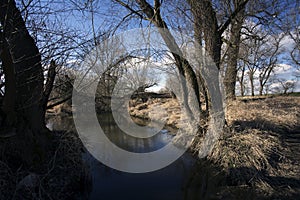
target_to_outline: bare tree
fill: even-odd
[[[289,92],[293,92],[294,89],[296,85],[296,81],[294,80],[287,80],[283,78],[279,78],[276,80],[279,84],[279,86],[275,87],[275,90],[285,95],[289,93]]]
[[[247,3],[246,8],[242,10],[238,14],[231,26],[231,30],[226,34],[228,34],[227,38],[222,39],[226,42],[227,46],[224,50],[224,62],[223,64],[226,71],[225,72],[224,82],[226,93],[226,97],[229,99],[235,99],[235,81],[237,77],[237,69],[238,57],[240,42],[249,36],[252,37],[251,31],[252,27],[248,27],[247,23],[256,21],[256,26],[260,26],[264,28],[269,30],[270,34],[275,33],[278,26],[280,26],[282,19],[281,13],[285,13],[283,10],[288,7],[286,2],[274,0],[268,1],[254,0]],[[223,11],[225,14],[231,11],[230,6],[236,6],[243,1],[224,1],[225,7]],[[248,33],[242,30],[248,30]],[[251,72],[248,73],[252,76]],[[267,75],[263,76],[267,78]]]
[[[87,32],[79,30],[78,27],[70,26],[65,19],[63,15],[77,15],[86,8],[77,11],[77,7],[72,5],[71,1],[64,1],[59,3],[51,1],[29,0],[31,1],[21,1],[17,2],[17,6],[19,7],[29,33],[32,37],[38,48],[41,56],[41,62],[43,70],[44,78],[48,80],[49,76],[46,75],[49,70],[52,70],[51,74],[55,74],[55,81],[48,81],[48,83],[53,82],[54,85],[51,91],[46,88],[51,88],[46,85],[45,90],[52,92],[51,95],[45,95],[50,97],[49,102],[44,103],[48,104],[47,108],[51,108],[67,101],[71,98],[71,95],[64,91],[64,87],[69,87],[69,80],[66,76],[72,76],[71,69],[78,67],[80,60],[83,60],[83,55],[90,50],[93,40],[87,40]],[[53,69],[52,62],[55,62],[55,69]],[[75,63],[74,60],[78,60]]]
[[[262,42],[264,35],[258,35],[258,34],[253,37],[248,38],[248,39],[243,41],[242,48],[242,52],[240,52],[240,59],[246,69],[244,69],[243,76],[246,72],[249,78],[251,94],[253,97],[255,94],[255,87],[254,83],[255,79],[255,75],[259,68],[260,51]]]
[[[156,27],[159,28],[159,31],[166,45],[170,50],[175,61],[175,65],[180,75],[184,77],[186,81],[181,81],[183,89],[183,101],[188,104],[190,98],[187,94],[194,93],[200,106],[197,109],[202,112],[199,91],[200,86],[204,86],[210,98],[210,106],[209,114],[206,120],[210,119],[215,124],[206,130],[208,133],[210,138],[216,138],[220,131],[221,133],[225,126],[225,115],[223,111],[223,101],[220,88],[219,79],[219,74],[221,58],[222,42],[222,35],[245,6],[249,0],[242,1],[224,21],[218,21],[217,16],[217,12],[214,7],[212,1],[208,0],[201,1],[189,0],[186,1],[191,9],[195,40],[200,44],[205,43],[204,48],[207,56],[211,57],[217,69],[208,68],[208,66],[197,66],[198,69],[202,70],[200,76],[209,77],[213,84],[206,81],[206,83],[197,82],[206,79],[197,79],[197,76],[188,60],[183,55],[182,51],[179,47],[169,29],[169,25],[163,17],[162,11],[163,1],[155,0],[152,5],[145,0],[140,0],[124,2],[120,0],[116,0],[117,2],[142,19],[147,20]],[[198,151],[202,153],[211,150],[212,146],[205,144]],[[197,46],[195,51],[201,51],[201,47]],[[195,118],[200,121],[197,116],[191,116]],[[214,94],[220,98],[217,98],[211,94]],[[207,141],[208,143],[214,139]],[[207,73],[204,76],[203,73]]]
[[[274,71],[278,63],[278,57],[282,52],[281,42],[284,36],[283,34],[273,34],[269,30],[265,30],[259,25],[253,23],[249,23],[247,28],[244,28],[244,36],[243,43],[241,44],[243,48],[240,52],[240,62],[247,67],[245,68],[247,69],[241,68],[244,75],[246,69],[246,71],[248,75],[251,89],[251,95],[254,96],[255,94],[255,82],[257,78],[259,85],[259,95],[263,95],[264,88],[268,83],[269,80],[274,73]]]
[[[286,0],[286,4],[288,4],[286,10],[289,12],[284,12],[284,14],[282,17],[282,22],[278,28],[279,29],[283,31],[287,36],[286,40],[290,40],[291,44],[289,51],[291,63],[292,64],[299,68],[300,64],[300,28],[299,30],[300,24],[299,17],[298,17],[300,13],[299,9],[299,5],[300,5],[299,1]]]
[[[262,48],[259,53],[260,58],[259,58],[261,61],[259,67],[259,95],[263,95],[264,88],[265,86],[268,82],[277,65],[278,59],[279,54],[281,53],[280,44],[281,41],[283,37],[282,36],[276,37],[278,36],[269,36],[267,40],[268,42]]]

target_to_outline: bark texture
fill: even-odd
[[[21,122],[19,121],[24,121],[34,132],[40,130],[44,124],[43,119],[43,111],[41,103],[43,95],[43,72],[41,64],[41,57],[38,49],[32,37],[30,36],[20,12],[16,6],[15,2],[10,0],[0,0],[0,21],[3,27],[3,38],[2,36],[4,53],[1,56],[1,60],[5,62],[5,66],[6,90],[4,100],[3,110],[7,116],[14,118],[18,117],[18,119],[9,119],[8,123],[11,123],[11,120]]]
[[[226,97],[227,100],[235,100],[236,96],[235,92],[237,76],[237,64],[239,56],[239,51],[241,39],[241,32],[242,26],[244,22],[245,11],[243,8],[237,15],[235,19],[232,22],[231,28],[230,31],[230,37],[228,51],[228,59],[225,74],[224,82]],[[234,0],[235,8],[238,8],[241,1],[239,0]]]

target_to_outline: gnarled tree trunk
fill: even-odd
[[[5,67],[6,89],[3,108],[4,112],[9,115],[13,112],[17,112],[18,120],[24,120],[32,131],[38,131],[44,127],[43,116],[43,111],[41,103],[43,95],[43,72],[41,64],[41,57],[38,49],[32,37],[30,36],[20,12],[17,8],[15,2],[10,0],[0,0],[0,21],[3,27],[3,48],[5,53],[1,58],[5,63]]]
[[[5,88],[4,101],[2,106],[2,110],[5,116],[2,126],[15,131],[17,135],[8,139],[9,143],[18,153],[27,164],[38,163],[43,157],[49,142],[49,132],[45,125],[44,116],[45,110],[44,84],[43,71],[41,63],[41,56],[33,38],[30,36],[20,12],[16,6],[15,0],[0,0],[0,22],[2,26],[1,41],[1,52],[0,58],[3,64],[5,79]]]

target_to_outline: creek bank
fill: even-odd
[[[178,129],[184,127],[184,124],[182,119],[181,121],[182,115],[181,110],[179,104],[177,100],[172,98],[165,98],[161,99],[153,99],[149,100],[145,103],[130,103],[129,112],[129,113],[132,117],[142,119],[147,121],[151,120],[158,123],[164,122],[167,127],[170,127],[174,129]]]
[[[0,180],[1,185],[0,190],[0,199],[80,199],[84,199],[88,190],[89,180],[87,167],[83,162],[81,156],[82,156],[83,148],[81,142],[75,133],[66,130],[64,131],[52,131],[51,133],[52,137],[51,142],[43,160],[36,163],[34,167],[23,162],[20,152],[16,152],[16,149],[10,144],[13,142],[13,138],[7,139],[0,139],[0,150],[2,152],[0,159]]]
[[[223,174],[218,184],[222,190],[217,192],[222,196],[228,196],[228,199],[233,198],[248,198],[250,194],[254,198],[272,199],[277,198],[293,199],[300,195],[300,154],[291,152],[300,152],[296,144],[300,145],[300,134],[299,130],[300,112],[300,97],[275,97],[271,98],[260,98],[255,100],[242,98],[228,104],[226,116],[228,127],[225,131],[224,136],[217,143],[211,155],[206,158],[211,169],[204,170],[209,174],[211,170],[216,169]],[[180,119],[180,108],[178,102],[174,99],[153,99],[145,103],[134,104],[129,109],[130,114],[135,117],[160,121],[164,120],[168,126],[182,127],[178,119]],[[204,177],[199,177],[207,187],[215,188],[216,184],[210,185],[208,176],[206,182]],[[193,144],[192,150],[196,155],[202,140],[200,138],[198,143]],[[155,113],[150,113],[158,106],[164,108]]]

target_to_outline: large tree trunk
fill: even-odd
[[[2,109],[6,116],[5,117],[6,119],[4,123],[8,126],[14,126],[16,122],[16,114],[15,107],[16,99],[15,101],[16,93],[16,83],[15,78],[14,69],[12,66],[13,61],[12,60],[9,50],[7,47],[8,46],[5,40],[1,42],[1,48],[0,46],[1,51],[0,58],[1,56],[2,65],[5,76],[5,94],[4,96]]]
[[[193,0],[186,0],[190,5],[194,18],[195,37],[197,41],[201,44],[201,40],[203,39],[205,43],[205,50],[207,54],[211,57],[215,64],[218,70],[220,70],[221,51],[222,43],[222,30],[220,32],[215,10],[213,9],[212,2],[208,0],[199,1]],[[210,81],[214,81],[214,84],[209,83],[205,84],[209,87],[209,85],[219,86],[219,73],[214,71],[214,69],[207,69],[207,66],[202,66],[202,73],[207,70],[211,72],[205,76],[209,76]],[[221,92],[219,87],[212,87],[208,92],[210,96],[212,93],[220,97],[222,97]],[[214,103],[219,104],[223,107],[223,99],[220,98],[216,99],[211,99]],[[225,122],[225,116],[220,116],[218,117],[223,118],[219,120]],[[210,113],[213,115],[216,113]],[[203,38],[202,36],[203,33]]]
[[[203,41],[202,30],[203,29],[202,24],[203,24],[202,21],[201,17],[195,17],[194,20],[194,35],[196,43],[196,45],[200,45],[199,49],[203,45]],[[205,103],[206,108],[205,109],[206,114],[208,114],[209,110],[209,97],[206,84],[202,74],[201,73],[199,69],[197,73],[197,74],[200,86],[202,92],[204,97]],[[197,16],[197,11],[194,9],[192,9],[193,15],[196,16]]]
[[[15,0],[0,0],[0,22],[3,28],[1,40],[2,42],[2,52],[0,57],[3,63],[5,79],[5,88],[4,101],[2,107],[5,116],[4,123],[5,129],[13,131],[16,135],[7,139],[8,144],[16,151],[14,156],[20,156],[24,163],[30,165],[38,165],[43,160],[49,144],[49,132],[45,125],[44,116],[45,112],[44,107],[45,98],[43,98],[44,83],[43,82],[43,72],[41,62],[41,57],[38,49],[33,39],[30,35],[23,20],[20,12],[16,6]],[[0,130],[0,137],[3,136],[1,132]]]
[[[20,12],[17,8],[15,2],[10,0],[0,0],[0,21],[4,28],[3,35],[4,44],[7,44],[6,58],[2,56],[2,60],[6,60],[7,62],[5,66],[6,70],[5,77],[8,82],[6,83],[5,102],[3,106],[3,109],[7,116],[11,116],[11,112],[16,112],[18,116],[19,120],[24,120],[31,130],[35,132],[41,130],[44,126],[43,116],[43,111],[41,103],[43,92],[43,72],[41,64],[41,57],[33,39],[28,32]],[[10,110],[14,106],[14,111]],[[8,100],[11,104],[7,104]],[[14,96],[10,94],[16,94]]]
[[[203,39],[205,43],[205,53],[204,57],[209,56],[215,64],[216,68],[212,67],[208,65],[200,66],[202,75],[205,80],[208,93],[210,97],[210,108],[209,113],[210,119],[209,126],[207,130],[207,137],[204,141],[199,148],[199,157],[204,157],[212,151],[214,144],[217,140],[219,136],[219,134],[223,134],[225,125],[226,125],[225,114],[223,110],[223,104],[222,93],[220,89],[220,84],[219,75],[221,55],[222,40],[222,36],[223,30],[219,30],[218,22],[216,13],[210,0],[203,0],[199,1],[193,0],[186,0],[190,5],[193,15],[195,22],[195,35],[196,40],[201,40],[203,35]],[[201,25],[197,27],[197,25]]]
[[[188,0],[189,5],[190,4],[195,21],[195,34],[196,38],[198,41],[202,38],[201,34],[203,33],[203,39],[205,42],[205,49],[207,53],[208,53],[215,63],[218,69],[220,69],[221,50],[222,42],[221,32],[219,32],[219,28],[216,13],[213,8],[211,1],[207,0],[201,1],[192,0]]]
[[[235,90],[237,75],[237,64],[239,52],[240,41],[242,25],[243,25],[245,12],[244,9],[238,13],[236,17],[233,21],[230,32],[230,37],[228,49],[228,59],[227,66],[225,74],[224,82],[226,97],[227,100],[235,100],[236,97]],[[239,8],[239,0],[234,1],[236,9],[238,6]]]

